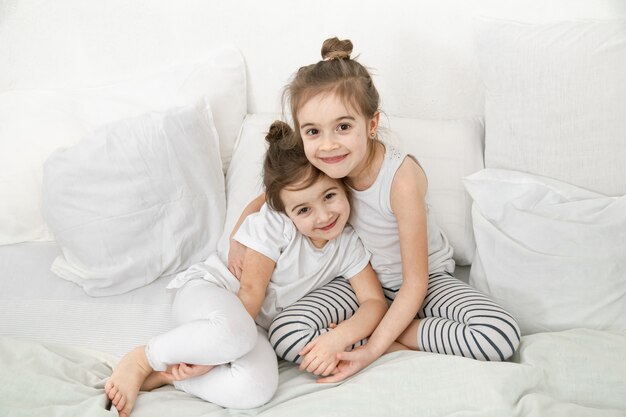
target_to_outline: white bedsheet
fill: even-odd
[[[448,355],[403,351],[383,356],[364,371],[339,384],[316,384],[314,376],[299,371],[294,365],[281,361],[279,389],[267,405],[251,410],[224,409],[193,397],[170,386],[140,394],[132,417],[229,417],[233,416],[300,417],[391,417],[442,416],[504,417],[515,416],[552,417],[622,417],[626,415],[626,363],[623,358],[626,347],[626,333],[576,329],[571,331],[537,334],[523,337],[519,349],[510,362],[484,362]],[[59,345],[43,344],[0,338],[0,415],[37,417],[96,416],[114,416],[118,414],[106,410],[107,402],[103,388],[115,362],[110,356]]]
[[[174,293],[164,289],[170,279],[164,276],[145,287],[120,295],[108,297],[90,297],[78,286],[54,275],[50,270],[50,266],[61,249],[54,243],[27,243],[0,247],[0,334],[46,342],[53,342],[102,351],[119,357],[136,345],[145,344],[150,337],[170,328],[170,307]]]

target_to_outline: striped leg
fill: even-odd
[[[330,323],[338,324],[348,319],[355,313],[358,306],[356,296],[348,281],[342,277],[338,277],[324,286],[310,292],[301,299],[283,310],[273,321],[269,329],[269,339],[276,353],[280,358],[297,363],[301,363],[301,358],[298,353],[311,341],[322,334],[328,332]],[[365,339],[351,346],[352,349],[365,343]]]
[[[418,346],[424,351],[456,355],[490,361],[503,361],[513,355],[520,342],[520,329],[512,316],[488,297],[461,281],[446,273],[430,275],[427,295],[423,305],[417,316],[421,320],[417,333]]]

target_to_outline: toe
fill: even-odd
[[[113,400],[118,392],[117,388],[115,386],[111,386],[107,392],[108,398],[111,400]]]
[[[127,411],[129,412],[131,410],[126,410],[126,398],[124,397],[122,397],[118,403],[116,407],[119,410],[123,411]]]

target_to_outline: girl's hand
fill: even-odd
[[[168,370],[171,374],[174,381],[179,381],[199,376],[207,373],[215,367],[214,365],[197,365],[191,364],[181,363],[176,365],[172,365]]]
[[[367,349],[367,345],[356,348],[350,352],[341,352],[337,354],[338,363],[335,371],[332,375],[327,377],[318,379],[317,383],[332,383],[342,381],[348,377],[353,375],[365,368],[377,359],[380,356]]]
[[[328,332],[318,337],[306,345],[299,353],[303,358],[300,366],[300,370],[305,370],[314,374],[324,376],[331,375],[335,369],[339,361],[337,358],[338,353],[343,352],[347,346],[338,338],[334,332]],[[331,329],[337,327],[330,325]]]
[[[244,245],[233,239],[230,239],[230,243],[228,255],[228,268],[231,273],[239,280],[241,277],[243,269],[243,264],[247,247]]]

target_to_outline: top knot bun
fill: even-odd
[[[277,120],[271,124],[271,125],[267,134],[265,138],[267,142],[271,144],[279,142],[293,134],[293,130],[291,128],[287,123]]]
[[[322,58],[325,60],[344,59],[350,59],[350,56],[353,50],[353,43],[349,40],[340,40],[336,37],[326,39],[323,43],[321,51]]]

